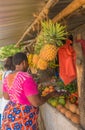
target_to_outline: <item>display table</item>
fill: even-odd
[[[55,108],[54,108],[47,103],[43,104],[45,105],[40,106],[40,111],[41,123],[41,127],[43,124],[43,130],[82,130],[79,125],[77,125],[73,123],[62,114]]]

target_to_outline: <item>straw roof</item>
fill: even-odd
[[[5,0],[0,0],[0,46],[8,45],[9,44],[16,43],[18,41],[25,31],[31,24],[35,18],[33,16],[34,13],[39,13],[45,4],[45,2],[41,0],[37,0],[37,3],[36,0],[7,0],[3,1]]]

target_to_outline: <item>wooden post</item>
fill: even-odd
[[[70,3],[72,4],[70,4],[57,15],[53,18],[53,22],[55,23],[55,22],[59,21],[73,12],[83,5],[85,4],[85,0],[74,0]]]
[[[81,44],[80,43],[76,43],[74,47],[74,48],[76,52],[76,61],[77,75],[77,80],[78,88],[79,102],[80,117],[80,123],[82,128],[85,130],[85,57],[82,52]]]

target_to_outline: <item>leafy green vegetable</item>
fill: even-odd
[[[63,81],[59,80],[57,83],[57,86],[61,89],[67,90],[68,92],[73,93],[77,91],[77,84],[76,80],[67,85],[64,84]]]

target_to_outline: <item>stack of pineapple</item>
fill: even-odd
[[[38,69],[43,70],[47,69],[48,65],[49,67],[49,62],[54,61],[56,57],[58,50],[59,47],[63,45],[62,40],[65,40],[67,34],[66,30],[66,26],[64,26],[58,23],[54,24],[51,20],[43,22],[42,23],[42,30],[40,34],[37,38],[37,41],[35,47],[35,55],[34,53],[33,58],[32,63],[33,61],[33,66],[37,68]]]

